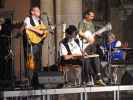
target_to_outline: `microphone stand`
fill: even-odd
[[[45,15],[46,16],[46,22],[48,26],[48,30],[49,30],[49,32],[53,35],[53,33],[55,32],[55,27],[52,24],[47,13],[46,12],[43,13],[43,15]],[[50,51],[50,43],[52,39],[51,39],[51,36],[50,37],[48,36],[48,50],[49,52],[48,52],[48,67],[50,65],[50,55],[51,53],[50,53],[51,51]],[[55,45],[56,45],[56,42]],[[56,51],[56,50],[55,50]],[[50,54],[49,53],[50,53]],[[56,55],[56,54],[55,55]]]
[[[45,12],[43,12],[43,15],[47,17],[43,18],[43,23],[46,23],[48,27],[52,24],[50,23],[49,19],[48,14]],[[50,50],[49,43],[49,38],[48,40],[48,67],[49,65],[49,51],[50,53],[49,48]],[[49,37],[50,36],[47,37],[48,39]],[[41,69],[43,69],[42,67]]]
[[[85,71],[84,73],[85,69],[85,64],[84,53],[84,49],[83,38],[81,37],[82,46],[81,51],[82,49],[82,55],[81,60],[82,58],[82,63],[81,76],[81,85],[84,85],[83,81],[84,79],[83,80],[84,75]]]
[[[109,48],[107,57],[108,65],[109,77],[109,82],[111,82],[111,85],[113,81],[112,76],[112,72],[111,74],[112,70],[112,67],[111,69],[112,65],[112,43],[109,43],[109,47],[108,50]],[[110,31],[110,33],[111,33],[111,32]]]
[[[108,60],[108,65],[109,75],[109,79],[112,84],[112,80],[111,69],[111,63],[112,61],[111,60],[112,56],[111,58],[112,50],[111,52],[112,47],[110,42],[109,47],[108,54],[108,58],[107,62]]]
[[[85,85],[86,85],[86,81],[88,80],[91,80],[91,78],[89,74],[91,73],[88,73],[88,70],[86,73],[85,69],[86,71],[86,67],[89,67],[87,63],[88,63],[88,59],[86,60],[85,56],[84,43],[84,38],[81,37],[82,44],[82,48],[81,48],[83,53],[82,54],[82,70],[81,68],[82,73],[81,71],[82,75],[81,73],[82,79],[82,83],[80,84]],[[86,77],[87,77],[87,80],[86,80],[85,76]],[[89,79],[89,77],[90,77],[90,78]],[[85,79],[84,80],[84,78],[85,78]],[[86,75],[87,75],[87,76],[86,76]]]

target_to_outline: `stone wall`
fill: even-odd
[[[6,0],[5,5],[5,9],[13,10],[14,12],[14,16],[13,17],[15,18],[13,18],[15,22],[17,21],[18,22],[23,21],[24,18],[27,14],[28,16],[30,5],[30,0]]]

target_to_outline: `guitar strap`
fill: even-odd
[[[72,54],[67,42],[66,37],[62,42],[66,49],[67,49],[68,55]]]
[[[67,44],[65,40],[62,42],[66,49],[67,49],[68,53],[68,55],[72,54],[70,49],[68,45],[68,42]],[[75,39],[75,41],[78,45],[80,48],[79,40],[77,39]]]
[[[30,24],[33,26],[36,26],[34,21],[32,17],[33,16],[29,16],[30,20]]]
[[[33,26],[37,26],[36,25],[32,17],[33,16],[29,16],[30,20],[30,24]],[[41,24],[41,19],[40,20],[39,18],[38,23]]]

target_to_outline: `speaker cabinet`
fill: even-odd
[[[130,65],[129,67],[128,65],[125,73],[122,78],[121,83],[123,85],[132,85],[133,83],[133,65]]]
[[[49,72],[39,72],[38,75],[38,80],[39,84],[44,85],[45,88],[58,88],[63,86],[61,85],[63,85],[65,81],[64,82],[64,77],[62,73],[60,72],[55,71],[57,72],[55,72],[51,71]]]

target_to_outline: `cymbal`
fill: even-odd
[[[133,48],[120,48],[120,50],[128,51],[129,50],[133,50]]]
[[[120,47],[116,47],[112,49],[124,50],[126,51],[127,50],[133,50],[133,48],[126,48]]]

